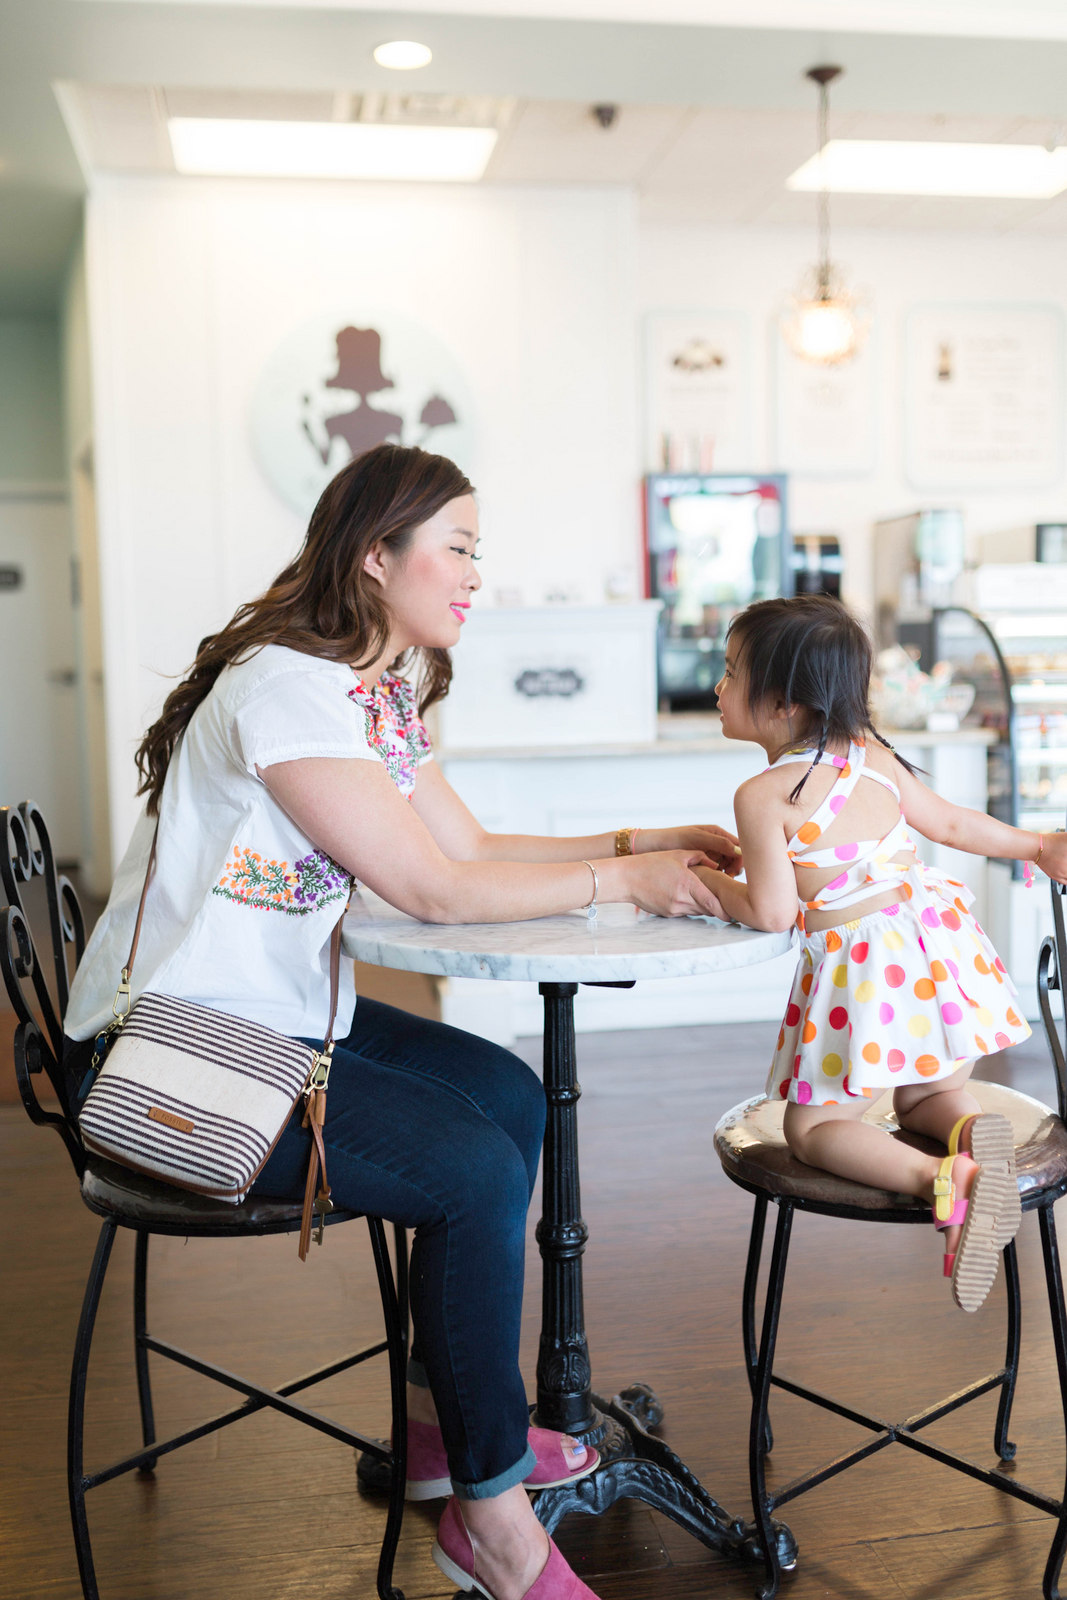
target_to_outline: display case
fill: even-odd
[[[1019,826],[1041,833],[1062,827],[1067,801],[1067,614],[1060,612],[991,614],[989,620],[1011,674],[1014,715],[1014,743],[1017,784],[1016,820]]]

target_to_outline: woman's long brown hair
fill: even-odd
[[[262,596],[242,605],[222,630],[202,640],[190,672],[168,696],[159,719],[148,729],[135,757],[149,814],[156,815],[168,766],[180,736],[223,669],[268,644],[280,644],[323,659],[367,665],[378,657],[388,640],[390,617],[377,585],[364,572],[364,558],[379,540],[398,555],[408,547],[415,528],[432,517],[451,500],[473,492],[470,482],[449,459],[417,449],[384,444],[353,460],[329,482],[314,510],[302,549]],[[452,674],[451,656],[445,648],[421,648],[414,653],[418,659],[417,690],[420,713],[447,694]]]

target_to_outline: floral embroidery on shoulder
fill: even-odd
[[[349,875],[322,851],[314,850],[291,866],[285,861],[265,858],[258,852],[235,845],[232,856],[211,893],[254,908],[277,910],[291,916],[306,915],[348,895],[352,881]]]
[[[367,742],[380,756],[391,779],[404,797],[409,799],[414,789],[419,763],[431,753],[431,744],[424,725],[418,713],[413,689],[406,681],[387,672],[382,675],[375,691],[370,690],[357,678],[347,695],[364,714]]]

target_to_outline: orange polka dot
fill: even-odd
[[[809,844],[819,837],[822,830],[812,821],[808,821],[799,828],[797,832],[797,838],[804,844]]]
[[[880,1060],[881,1054],[880,1048],[877,1044],[869,1043],[863,1047],[862,1054],[863,1059],[871,1064],[875,1064]]]
[[[832,952],[839,950],[842,946],[842,940],[840,935],[831,929],[826,936],[826,945],[827,951]]]
[[[999,983],[1003,983],[1004,980],[1002,974],[994,967],[990,967],[990,975]]]
[[[929,999],[934,997],[936,991],[934,982],[928,978],[923,978],[916,981],[914,988],[914,992],[917,998],[921,999]]]
[[[915,1069],[922,1077],[929,1077],[935,1075],[939,1069],[940,1063],[936,1056],[929,1054],[922,1054],[915,1060]]]
[[[783,1047],[785,1039],[785,1031],[783,1027],[779,1034],[777,1042],[777,1050],[780,1051]]]
[[[979,973],[985,975],[989,973],[990,969],[989,965],[981,955],[974,957],[974,966]]]
[[[817,1032],[816,1024],[809,1020],[805,1022],[802,1034],[802,1043],[809,1044],[816,1038]]]
[[[813,981],[813,973],[808,973],[803,976],[801,983],[802,992],[806,995],[810,993]]]
[[[980,1036],[976,1034],[975,1037],[975,1042],[980,1052],[983,1054],[989,1053],[988,1047],[985,1040]]]
[[[1006,1013],[1006,1019],[1010,1025],[1017,1027],[1021,1025],[1021,1020],[1013,1008],[1009,1007]]]
[[[953,903],[960,912],[966,913],[967,907],[960,897],[956,896]]]
[[[840,775],[841,779],[845,779],[851,775],[851,768],[850,763],[846,761],[843,767],[842,767]]]
[[[944,964],[938,960],[931,961],[930,973],[935,983],[946,981],[948,977],[948,971]]]
[[[900,886],[900,890],[902,897],[906,900],[911,900],[913,893],[912,887],[906,883],[902,883]]]

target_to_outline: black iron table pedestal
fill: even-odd
[[[570,1512],[600,1513],[622,1498],[634,1498],[660,1511],[711,1549],[763,1563],[755,1526],[730,1517],[669,1447],[648,1431],[663,1420],[663,1407],[649,1386],[637,1382],[607,1401],[593,1392],[584,1318],[582,1260],[589,1232],[581,1214],[577,1127],[578,1083],[573,1008],[577,982],[541,982],[538,987],[544,1002],[544,1083],[548,1116],[543,1165],[543,1212],[536,1234],[543,1262],[542,1328],[537,1367],[536,1425],[566,1433],[599,1451],[602,1461],[594,1473],[571,1484],[541,1491],[533,1501],[539,1520],[550,1534]],[[784,1570],[796,1564],[796,1543],[785,1524],[775,1523],[779,1560]],[[594,986],[631,987],[630,982]]]

